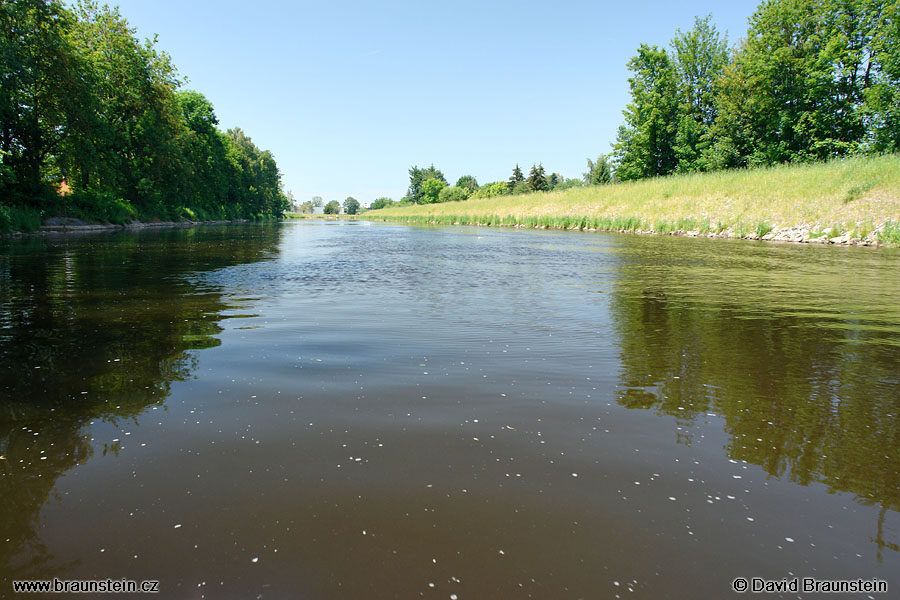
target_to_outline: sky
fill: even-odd
[[[748,20],[759,0],[709,0],[606,2],[569,1],[383,2],[238,0],[111,0],[142,38],[158,35],[157,48],[170,54],[181,75],[189,80],[185,87],[199,91],[213,103],[222,129],[241,127],[259,147],[273,152],[282,172],[284,185],[300,203],[314,196],[342,201],[350,195],[366,204],[383,195],[398,200],[407,192],[409,166],[437,166],[452,185],[464,173],[476,176],[480,184],[508,178],[517,163],[526,174],[534,162],[567,177],[581,177],[587,158],[610,152],[628,97],[628,61],[641,43],[667,46],[677,29],[690,30],[696,16],[710,15],[732,44],[745,36]]]

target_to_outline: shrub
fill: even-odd
[[[8,206],[0,205],[0,233],[17,232],[28,233],[36,231],[41,227],[41,214],[39,210],[35,208],[22,206]]]
[[[469,191],[465,188],[457,186],[447,187],[440,190],[438,197],[438,202],[444,203],[445,202],[457,202],[467,200],[469,196]]]
[[[137,212],[133,205],[120,198],[116,198],[113,194],[106,192],[82,191],[69,196],[67,203],[67,214],[87,220],[97,220],[121,225],[133,221],[137,216]]]
[[[508,184],[505,182],[491,182],[480,187],[472,194],[471,198],[487,198],[507,195],[509,192]]]

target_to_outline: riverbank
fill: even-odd
[[[592,186],[561,191],[475,199],[449,203],[392,207],[363,213],[364,219],[427,224],[450,224],[667,234],[809,243],[855,245],[900,245],[900,155],[855,158],[825,163],[681,175],[610,185]]]
[[[4,235],[15,236],[56,235],[87,233],[121,230],[161,228],[182,227],[191,227],[201,225],[225,224],[234,223],[246,223],[251,221],[246,219],[226,220],[198,221],[183,220],[179,221],[156,221],[144,222],[136,221],[125,224],[120,224],[89,222],[76,218],[52,217],[47,219],[38,230],[31,232],[12,232]]]

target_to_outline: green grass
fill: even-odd
[[[883,230],[879,232],[879,240],[888,244],[900,246],[900,222],[894,221],[887,221],[884,225]]]
[[[773,226],[764,220],[762,220],[757,224],[756,231],[756,235],[761,238],[773,230]]]
[[[612,185],[583,187],[562,191],[472,199],[461,202],[393,207],[367,212],[361,217],[367,219],[420,223],[534,227],[614,231],[695,232],[702,234],[762,235],[787,227],[799,227],[832,237],[866,228],[870,232],[887,222],[900,223],[900,154],[869,157],[858,157],[825,163],[805,164],[671,176]],[[885,231],[881,232],[881,240],[894,239]]]
[[[0,233],[19,232],[28,233],[36,231],[40,228],[41,222],[41,215],[39,210],[31,207],[11,206],[0,205]]]

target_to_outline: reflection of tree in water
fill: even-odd
[[[705,303],[662,293],[675,283],[636,278],[619,280],[611,302],[621,353],[621,389],[618,400],[622,406],[655,410],[687,424],[710,410],[724,417],[730,440],[726,448],[729,457],[759,465],[772,476],[785,476],[800,485],[822,482],[833,492],[853,492],[861,503],[882,506],[875,541],[881,549],[899,550],[896,544],[883,540],[883,522],[886,511],[900,511],[900,398],[897,393],[900,350],[890,343],[895,331],[824,327],[811,318],[778,313],[761,316],[753,308],[767,303],[764,291],[743,295],[709,285]],[[681,432],[679,442],[690,444],[690,436]]]
[[[234,226],[146,232],[139,234],[77,238],[25,238],[0,244],[0,489],[0,580],[33,577],[60,570],[39,540],[40,509],[50,498],[58,478],[70,469],[89,460],[94,450],[85,426],[93,420],[136,420],[147,407],[163,403],[173,382],[187,379],[197,363],[192,350],[219,345],[221,312],[228,308],[220,290],[200,287],[187,281],[186,274],[266,259],[277,250],[278,227]]]

